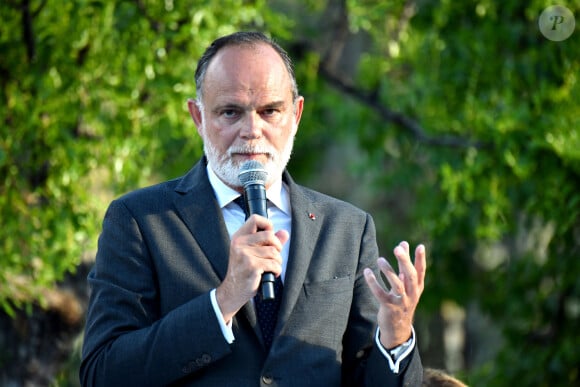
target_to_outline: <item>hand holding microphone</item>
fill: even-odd
[[[238,177],[244,189],[244,198],[246,209],[246,217],[255,214],[268,218],[265,183],[267,179],[268,173],[259,161],[249,160],[243,164],[239,173]],[[271,272],[267,272],[262,275],[260,289],[263,300],[271,300],[275,299],[275,293],[274,289],[275,275]]]

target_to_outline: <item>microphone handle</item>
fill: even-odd
[[[262,300],[266,301],[275,299],[275,292],[274,288],[275,276],[272,272],[266,272],[262,274],[261,281],[261,292]]]
[[[252,184],[245,187],[244,191],[244,195],[249,216],[255,214],[268,218],[267,209],[267,201],[265,187],[260,184]]]
[[[267,218],[267,204],[266,193],[264,185],[258,184],[252,184],[245,186],[244,195],[249,214],[257,214]],[[275,292],[274,288],[275,276],[272,272],[266,272],[262,274],[260,289],[262,300],[275,300]]]

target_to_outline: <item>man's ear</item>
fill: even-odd
[[[294,131],[293,135],[295,136],[297,132],[301,118],[303,110],[304,98],[300,95],[295,102],[294,111],[294,115],[295,115],[294,119],[295,123],[294,127]]]
[[[198,130],[199,131],[202,126],[202,115],[200,107],[196,100],[192,99],[188,99],[187,101],[188,109],[193,120]]]

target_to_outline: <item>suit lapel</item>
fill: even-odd
[[[323,222],[324,213],[322,213],[316,205],[305,193],[304,189],[294,183],[288,174],[286,173],[284,178],[288,185],[292,210],[292,231],[287,269],[284,284],[284,297],[282,303],[277,325],[277,332],[279,332],[288,319],[293,309],[302,290],[302,288],[314,251]]]
[[[212,188],[207,176],[205,159],[201,159],[182,180],[175,189],[179,194],[175,199],[174,204],[179,215],[187,226],[203,252],[213,267],[221,282],[227,273],[229,237],[221,211],[218,205]]]

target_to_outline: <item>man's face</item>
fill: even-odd
[[[190,100],[189,109],[204,143],[204,151],[217,176],[229,186],[239,189],[238,173],[242,163],[252,159],[261,162],[268,172],[267,188],[274,180],[279,179],[290,157],[303,106],[303,97],[293,101],[290,77],[282,60],[276,51],[265,43],[252,46],[232,46],[221,49],[211,61],[205,75],[202,93],[202,107]]]

